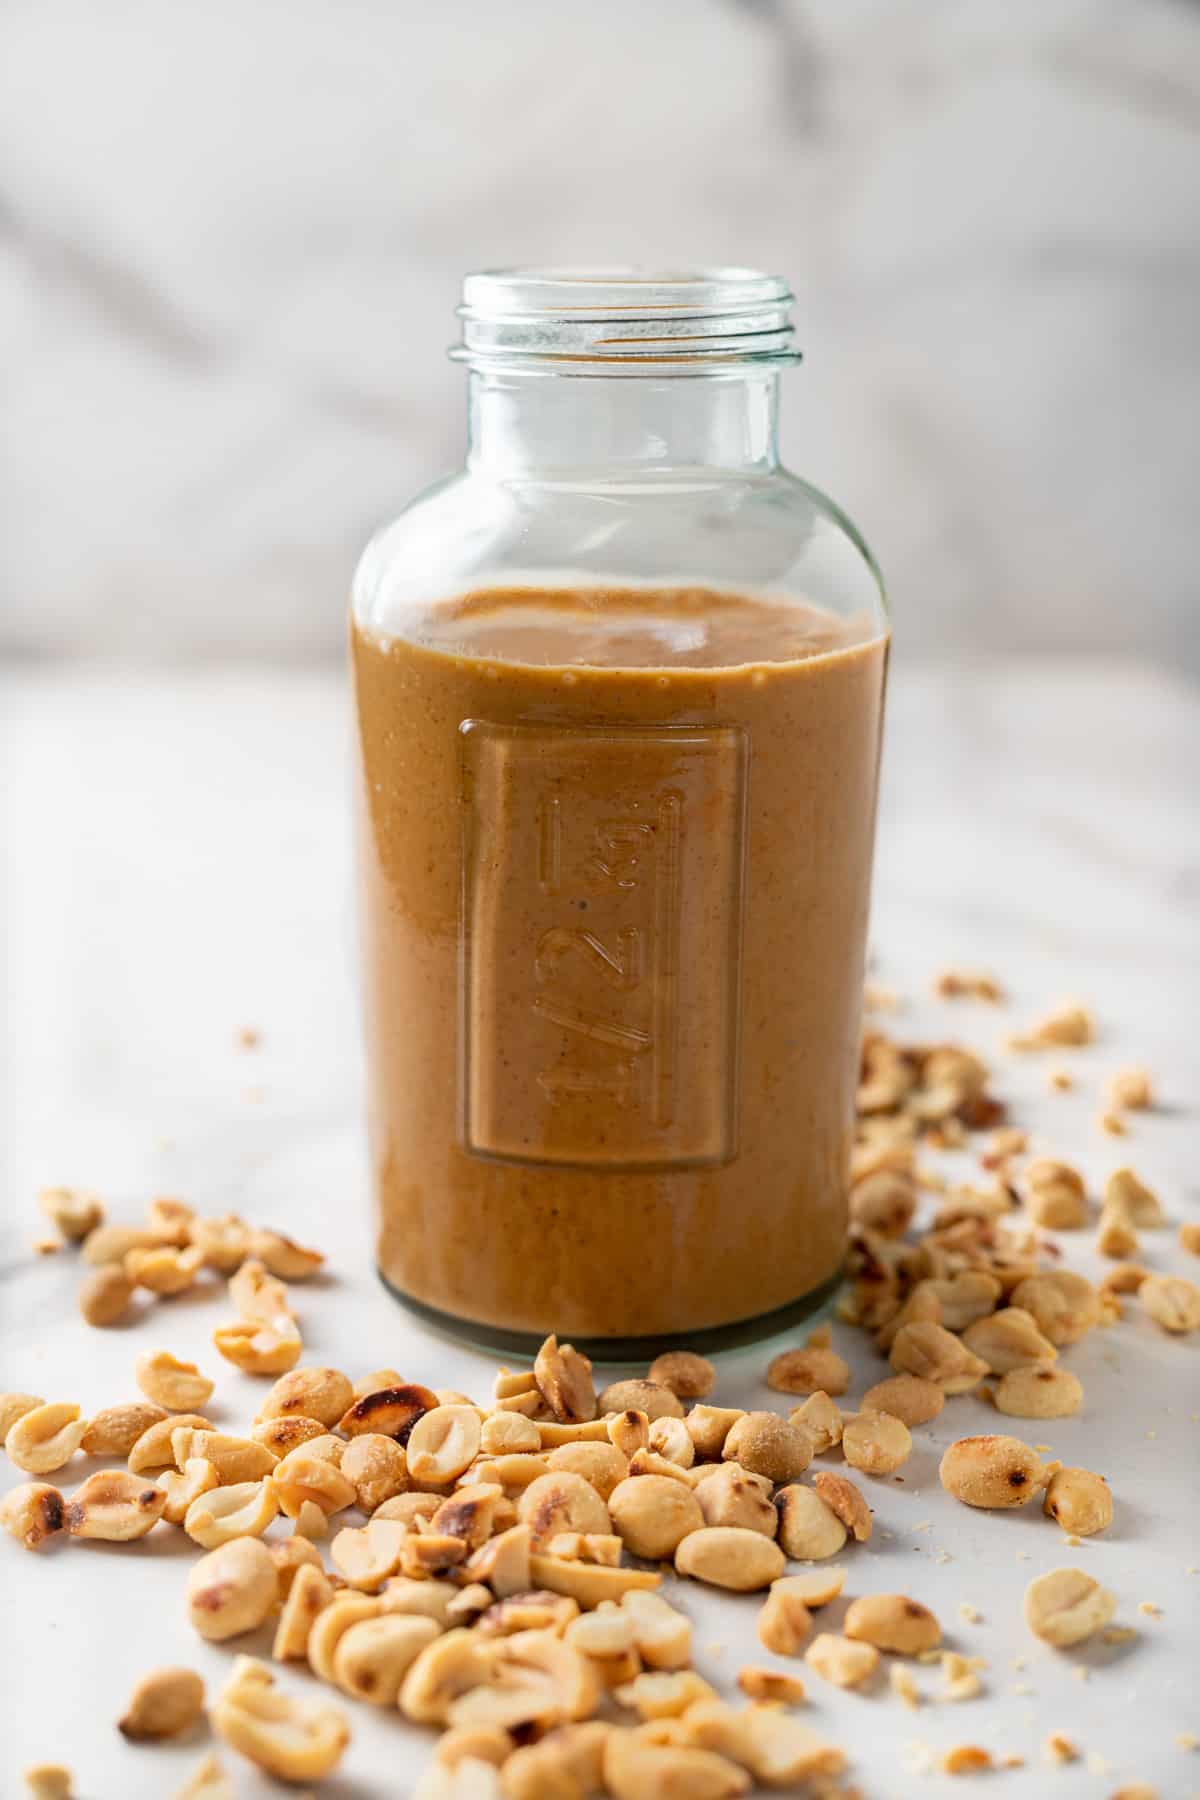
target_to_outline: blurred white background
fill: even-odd
[[[876,549],[893,591],[901,653],[950,649],[1121,652],[1195,670],[1200,664],[1194,570],[1197,421],[1200,416],[1200,8],[1181,0],[607,0],[603,6],[443,0],[435,7],[343,0],[104,0],[8,0],[0,19],[0,592],[6,653],[314,659],[340,653],[348,576],[368,533],[462,454],[463,375],[443,359],[463,270],[516,261],[759,264],[793,279],[805,365],[786,382],[787,460],[845,503]]]

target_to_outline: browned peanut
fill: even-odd
[[[211,1217],[196,1217],[189,1223],[189,1237],[191,1242],[202,1250],[206,1266],[228,1275],[238,1268],[247,1256],[248,1228],[235,1214]]]
[[[367,1433],[352,1439],[341,1456],[339,1467],[344,1477],[353,1483],[359,1508],[370,1516],[379,1506],[407,1489],[409,1477],[405,1450],[392,1439],[379,1434]]]
[[[287,1281],[304,1281],[320,1270],[325,1260],[323,1253],[301,1245],[285,1234],[274,1230],[254,1229],[249,1232],[247,1244],[249,1256],[263,1263],[272,1276]]]
[[[294,1319],[290,1314],[279,1312],[269,1320],[253,1317],[239,1320],[213,1330],[212,1341],[219,1354],[245,1373],[256,1375],[277,1375],[294,1368],[302,1350],[302,1337]]]
[[[836,1514],[848,1531],[860,1542],[868,1542],[872,1534],[873,1523],[870,1509],[865,1498],[857,1486],[847,1478],[830,1471],[819,1471],[813,1477],[813,1487],[819,1496]]]
[[[429,1389],[419,1384],[399,1384],[370,1392],[357,1398],[338,1422],[337,1430],[350,1437],[369,1432],[391,1437],[405,1445],[418,1420],[438,1405],[437,1396]]]
[[[1047,1485],[1043,1506],[1044,1513],[1055,1519],[1065,1531],[1073,1535],[1086,1536],[1105,1530],[1113,1520],[1113,1504],[1111,1492],[1104,1477],[1082,1468],[1066,1467],[1055,1471]]]
[[[987,1509],[1010,1509],[1024,1505],[1034,1493],[1041,1491],[1047,1478],[1038,1453],[1014,1437],[984,1435],[961,1439],[950,1446],[942,1457],[939,1472],[943,1487],[964,1504]]]
[[[1055,1269],[1041,1272],[1022,1281],[1011,1295],[1011,1304],[1032,1314],[1039,1330],[1053,1344],[1060,1347],[1077,1341],[1099,1322],[1100,1312],[1098,1295],[1090,1283],[1072,1271]]]
[[[809,1437],[814,1455],[823,1454],[840,1443],[844,1424],[842,1413],[832,1398],[822,1390],[817,1390],[788,1415],[790,1422],[804,1430]]]
[[[711,1362],[696,1353],[687,1351],[668,1351],[656,1358],[647,1372],[647,1379],[654,1384],[666,1387],[681,1399],[704,1399],[713,1389],[716,1379],[716,1370]]]
[[[559,1471],[539,1476],[524,1491],[518,1504],[519,1518],[530,1527],[535,1548],[539,1548],[560,1532],[569,1531],[606,1534],[612,1529],[609,1509],[591,1484],[583,1477],[569,1471]]]
[[[611,1495],[608,1503],[613,1525],[631,1554],[650,1560],[670,1558],[688,1534],[703,1527],[705,1521],[698,1499],[684,1484],[666,1477],[650,1475],[627,1479],[621,1482]]]
[[[167,1496],[160,1487],[124,1470],[111,1470],[94,1473],[75,1491],[64,1508],[63,1518],[66,1529],[73,1536],[116,1542],[131,1541],[145,1536],[162,1516]]]
[[[93,1267],[99,1267],[108,1264],[122,1265],[129,1249],[152,1247],[159,1241],[152,1231],[141,1228],[102,1223],[88,1234],[83,1243],[82,1254],[84,1262]]]
[[[704,1527],[688,1534],[681,1542],[675,1556],[675,1566],[678,1573],[733,1591],[744,1592],[768,1586],[784,1572],[784,1552],[761,1533],[736,1527]]]
[[[1077,1376],[1065,1368],[1037,1365],[1030,1367],[1012,1369],[1005,1373],[993,1392],[993,1403],[999,1411],[1009,1416],[1039,1419],[1066,1417],[1079,1412],[1083,1401],[1083,1387]]]
[[[705,1524],[736,1526],[757,1531],[774,1538],[778,1529],[778,1514],[772,1500],[772,1485],[769,1479],[731,1463],[717,1466],[694,1490]]]
[[[896,1334],[890,1353],[891,1366],[898,1373],[914,1374],[937,1385],[947,1395],[967,1392],[977,1386],[987,1372],[986,1364],[940,1324],[926,1320],[905,1324]]]
[[[542,1344],[535,1359],[533,1374],[535,1384],[555,1418],[564,1422],[584,1422],[595,1419],[597,1408],[591,1361],[568,1344],[560,1346],[555,1335],[551,1334]]]
[[[96,1327],[105,1327],[115,1324],[126,1314],[134,1292],[134,1284],[119,1264],[102,1264],[94,1269],[81,1285],[78,1302],[80,1312],[87,1323]]]
[[[863,1411],[845,1421],[842,1440],[843,1453],[847,1462],[865,1473],[879,1475],[892,1473],[906,1461],[912,1450],[912,1438],[907,1426],[900,1420],[888,1414]]]
[[[683,1417],[684,1409],[680,1399],[669,1387],[653,1381],[632,1379],[615,1382],[606,1387],[597,1399],[596,1408],[599,1414],[619,1413],[631,1410],[643,1412],[649,1421],[665,1416]]]
[[[880,1653],[872,1644],[829,1633],[822,1633],[812,1642],[805,1654],[805,1662],[820,1676],[834,1685],[844,1688],[854,1687],[869,1679],[879,1665]]]
[[[846,1529],[840,1517],[814,1489],[792,1484],[780,1489],[774,1500],[779,1520],[779,1543],[788,1557],[802,1561],[820,1561],[836,1555],[846,1543]]]
[[[135,1378],[139,1387],[149,1400],[171,1412],[179,1413],[190,1412],[207,1402],[214,1390],[214,1382],[202,1374],[194,1363],[182,1361],[165,1351],[141,1353],[135,1362]]]
[[[1138,1297],[1145,1311],[1164,1330],[1173,1334],[1188,1334],[1200,1329],[1200,1287],[1181,1277],[1150,1274],[1138,1289]]]
[[[552,1472],[566,1471],[580,1476],[594,1487],[602,1500],[607,1501],[616,1486],[626,1478],[629,1470],[628,1460],[612,1443],[581,1442],[561,1446],[551,1451],[546,1459],[548,1470]]]
[[[282,1375],[273,1385],[259,1408],[260,1421],[297,1415],[317,1420],[328,1429],[334,1427],[353,1403],[353,1391],[347,1377],[338,1370],[323,1367],[299,1366]]]
[[[83,1240],[103,1223],[104,1209],[98,1197],[82,1190],[50,1186],[41,1190],[37,1197],[39,1207],[65,1238],[76,1243]]]
[[[738,1462],[744,1467],[777,1483],[795,1480],[809,1465],[812,1459],[812,1441],[803,1429],[777,1414],[764,1411],[750,1411],[736,1421],[725,1438],[721,1453],[723,1460]]]
[[[264,1446],[278,1458],[283,1458],[306,1443],[311,1443],[326,1435],[326,1428],[317,1420],[296,1416],[262,1419],[252,1427],[252,1440]]]
[[[687,1415],[685,1423],[699,1457],[713,1459],[720,1457],[729,1429],[746,1414],[741,1409],[719,1408],[702,1403],[693,1406]]]
[[[189,1617],[198,1634],[214,1642],[254,1629],[265,1620],[277,1600],[278,1586],[275,1565],[268,1549],[258,1538],[239,1538],[205,1555],[193,1567],[186,1582]]]
[[[900,1420],[910,1427],[928,1422],[939,1415],[945,1405],[945,1393],[938,1384],[913,1374],[904,1373],[890,1377],[872,1386],[863,1396],[862,1410],[886,1413]]]
[[[109,1407],[92,1416],[81,1440],[80,1448],[85,1455],[127,1457],[137,1441],[150,1426],[165,1419],[170,1415],[162,1408],[148,1400]]]
[[[202,1716],[204,1708],[204,1685],[200,1676],[190,1669],[179,1667],[158,1668],[140,1679],[136,1685],[117,1728],[132,1742],[153,1741],[179,1734],[191,1728]]]
[[[49,1483],[26,1483],[8,1491],[0,1501],[0,1525],[28,1549],[34,1550],[63,1531],[65,1522],[63,1496],[58,1488]]]
[[[19,1392],[7,1392],[0,1395],[0,1447],[6,1444],[8,1435],[13,1426],[25,1415],[46,1404],[43,1397]]]
[[[200,1414],[174,1414],[156,1422],[143,1431],[128,1453],[127,1465],[134,1473],[148,1473],[164,1468],[176,1466],[172,1439],[176,1430],[187,1427],[203,1430],[212,1430],[211,1422]]]
[[[799,1654],[810,1632],[812,1623],[811,1612],[802,1596],[789,1587],[790,1578],[784,1577],[774,1582],[758,1617],[758,1635],[763,1647],[778,1655],[794,1656]]]
[[[820,1390],[831,1396],[843,1394],[849,1386],[850,1372],[847,1363],[831,1349],[820,1347],[803,1347],[779,1353],[770,1363],[767,1373],[767,1385],[778,1391],[789,1393],[813,1394]]]
[[[182,1293],[192,1286],[202,1263],[201,1252],[193,1247],[181,1249],[165,1243],[150,1248],[135,1248],[126,1253],[123,1270],[132,1283],[158,1295],[166,1297]]]
[[[935,1648],[941,1643],[941,1632],[936,1616],[925,1607],[907,1596],[898,1594],[873,1594],[859,1597],[850,1604],[843,1624],[846,1637],[872,1644],[877,1649],[907,1655],[915,1655]]]
[[[79,1406],[68,1403],[46,1403],[25,1411],[10,1427],[6,1436],[5,1448],[11,1461],[27,1474],[41,1475],[66,1466],[79,1448],[87,1428],[87,1421],[80,1418]]]

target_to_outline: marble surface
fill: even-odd
[[[70,1255],[35,1259],[33,1191],[47,1181],[89,1184],[127,1218],[155,1191],[279,1224],[329,1251],[329,1278],[295,1292],[309,1359],[364,1370],[393,1362],[413,1378],[487,1392],[491,1360],[427,1334],[383,1296],[370,1269],[360,1128],[345,770],[349,725],[339,678],[182,671],[168,680],[8,668],[0,677],[0,842],[4,952],[0,1385],[76,1400],[87,1410],[133,1394],[132,1361],[148,1345],[195,1355],[219,1380],[212,1411],[224,1426],[248,1421],[262,1388],[218,1361],[207,1339],[228,1308],[220,1295],[196,1293],[111,1332],[89,1331],[73,1310],[78,1271]],[[891,703],[874,928],[876,975],[910,997],[897,1031],[954,1033],[994,1054],[1007,1028],[1062,995],[1081,994],[1099,1013],[1100,1042],[1060,1058],[1078,1071],[1074,1093],[1049,1095],[1043,1060],[999,1058],[996,1085],[1041,1146],[1077,1159],[1093,1185],[1127,1159],[1161,1192],[1172,1221],[1200,1215],[1196,1146],[1200,827],[1194,803],[1200,707],[1184,685],[1124,667],[901,668]],[[810,1722],[852,1748],[854,1777],[873,1800],[949,1791],[944,1778],[909,1772],[919,1747],[970,1741],[1027,1758],[1025,1771],[991,1778],[999,1792],[1106,1800],[1124,1781],[1149,1780],[1163,1800],[1200,1794],[1200,1756],[1175,1746],[1176,1734],[1199,1731],[1200,1578],[1195,1506],[1200,1472],[1200,1340],[1172,1342],[1133,1315],[1068,1354],[1087,1391],[1085,1413],[1023,1434],[1111,1477],[1118,1511],[1109,1535],[1071,1549],[1035,1508],[1001,1517],[962,1510],[939,1489],[936,1462],[947,1441],[997,1422],[980,1401],[958,1400],[919,1439],[902,1481],[866,1482],[878,1522],[872,1543],[843,1554],[849,1593],[907,1589],[936,1608],[952,1646],[987,1658],[983,1699],[908,1712],[886,1690],[843,1695],[808,1674]],[[181,1591],[190,1553],[178,1534],[161,1527],[139,1548],[72,1543],[39,1558],[0,1541],[5,1603],[0,1612],[0,1794],[18,1797],[23,1766],[48,1756],[74,1766],[80,1800],[166,1800],[201,1754],[200,1738],[172,1748],[127,1747],[112,1727],[135,1676],[161,1661],[185,1661],[219,1684],[231,1651],[198,1643],[183,1618]],[[1113,1587],[1135,1642],[1056,1654],[1029,1637],[1020,1619],[1020,1593],[1032,1574],[1070,1562]],[[355,1708],[354,1741],[329,1800],[410,1795],[429,1743],[394,1717]],[[753,1604],[721,1601],[690,1585],[678,1592],[696,1622],[697,1665],[724,1689],[745,1660],[766,1660],[753,1639]],[[1103,1075],[1132,1059],[1156,1071],[1162,1104],[1118,1144],[1094,1126]],[[986,963],[1010,985],[1011,1008],[951,1007],[928,999],[931,974],[948,961]],[[764,1347],[720,1358],[719,1399],[764,1403]],[[1040,1758],[1047,1732],[1065,1730],[1093,1762],[1051,1772]],[[1145,1235],[1145,1261],[1197,1275],[1171,1233]],[[855,1334],[836,1326],[860,1392],[882,1367]],[[242,1800],[271,1791],[230,1752]],[[1090,1240],[1062,1237],[1071,1263],[1095,1272]],[[263,1032],[258,1051],[238,1050],[234,1034],[249,1023]]]
[[[462,454],[462,377],[443,358],[464,270],[514,262],[752,263],[791,277],[806,367],[788,379],[784,442],[790,464],[848,507],[908,604],[913,643],[1130,650],[1200,665],[1192,500],[1200,373],[1195,197],[1200,166],[1200,12],[1178,0],[839,0],[607,0],[602,12],[537,0],[504,7],[454,0],[430,7],[300,0],[221,0],[165,10],[156,0],[13,0],[0,11],[0,512],[0,646],[16,651],[325,654],[339,646],[346,571],[371,530]]]

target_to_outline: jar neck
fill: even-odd
[[[720,375],[654,377],[644,373],[606,376],[476,369],[469,372],[469,468],[497,476],[520,472],[558,476],[585,469],[630,467],[646,472],[698,468],[762,473],[777,466],[778,368],[751,368]]]

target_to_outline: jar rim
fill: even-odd
[[[627,267],[528,266],[479,271],[465,276],[458,314],[463,324],[462,342],[450,355],[473,364],[498,367],[572,362],[593,365],[670,365],[693,373],[715,364],[797,361],[791,321],[792,291],[784,278],[746,267],[714,267],[680,270]]]

